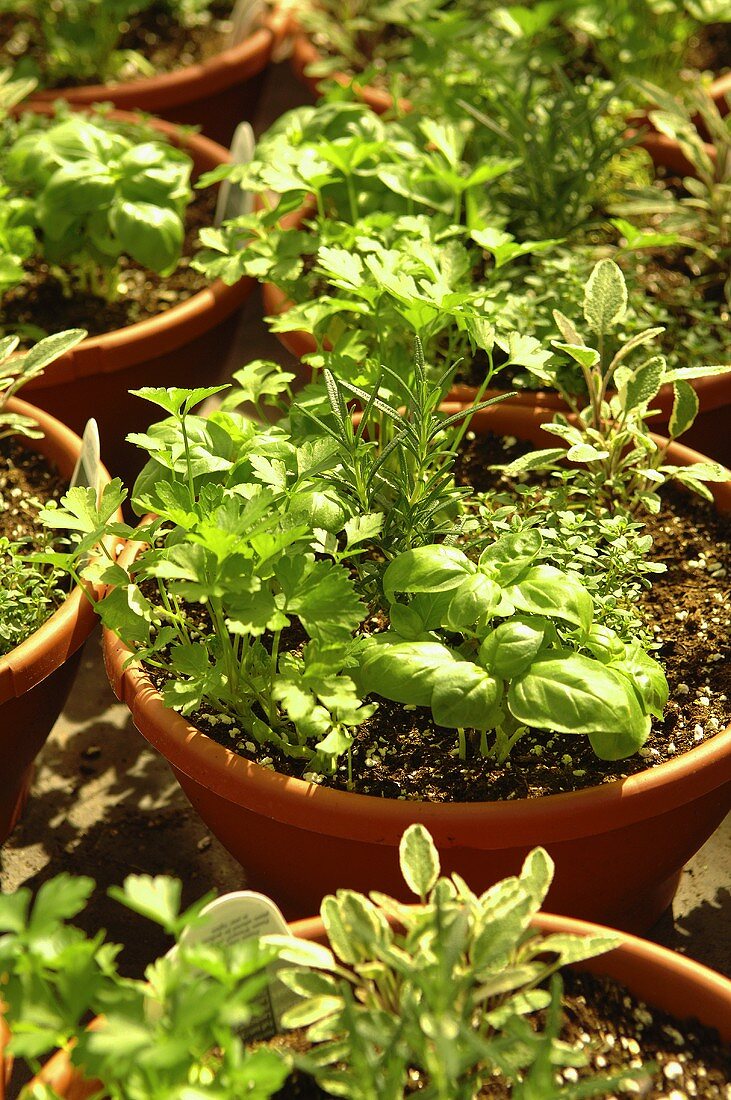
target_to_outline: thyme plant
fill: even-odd
[[[50,550],[51,537],[40,525],[35,537],[7,533],[0,537],[0,656],[8,653],[20,644],[42,625],[64,598],[63,573],[48,563],[35,562],[32,557],[37,550]],[[40,376],[48,365],[83,339],[86,334],[83,330],[71,330],[41,341],[24,354],[17,352],[18,337],[6,337],[0,341],[0,441],[15,438],[40,438],[43,434],[33,418],[7,409],[7,403],[29,379]],[[17,501],[0,488],[0,516],[17,507]],[[27,501],[27,515],[40,512],[40,502]]]

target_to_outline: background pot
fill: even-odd
[[[16,823],[26,799],[32,776],[33,763],[63,707],[74,680],[84,643],[96,625],[96,614],[88,600],[77,587],[42,626],[20,645],[0,659],[0,844],[6,839]],[[81,448],[81,440],[62,423],[22,401],[10,400],[8,410],[36,418],[44,434],[42,439],[27,441],[28,449],[39,452],[48,458],[65,478],[70,479]],[[102,469],[102,484],[109,483],[108,473]]]
[[[185,67],[172,72],[128,82],[90,85],[65,89],[50,89],[35,93],[26,103],[33,108],[63,99],[75,106],[86,107],[99,102],[111,102],[119,109],[157,114],[174,123],[200,126],[207,136],[228,147],[238,122],[252,119],[260,98],[266,67],[271,61],[273,52],[287,30],[288,18],[276,12],[258,29],[237,45],[224,50],[206,62]]]
[[[335,72],[328,78],[308,76],[307,70],[311,64],[325,59],[305,33],[295,27],[292,42],[291,63],[293,70],[300,81],[317,97],[321,94],[319,85],[325,79],[332,79],[344,87],[352,86],[358,97],[376,112],[382,114],[393,108],[393,97],[388,93],[370,85],[361,85],[353,75],[345,72]],[[411,110],[411,103],[406,99],[400,99],[399,108],[405,111]]]
[[[706,1026],[718,1030],[723,1040],[731,1043],[731,982],[703,966],[647,941],[624,935],[620,945],[612,951],[578,965],[578,969],[614,979],[651,1007],[667,1012],[679,1020],[696,1019]],[[37,1080],[51,1085],[63,1100],[87,1100],[102,1087],[97,1083],[84,1081],[80,1073],[73,1068],[66,1052],[58,1052],[47,1064]],[[564,933],[579,935],[606,935],[607,928],[584,922],[542,913],[532,923],[545,934]],[[291,932],[300,938],[327,944],[327,937],[320,917],[293,922]],[[4,1100],[2,1050],[10,1037],[0,1016],[0,1100]],[[9,1059],[5,1071],[9,1077]]]
[[[245,869],[253,886],[266,889],[293,915],[316,910],[323,895],[341,887],[402,893],[396,851],[404,828],[420,820],[433,834],[446,872],[458,871],[477,891],[518,870],[527,852],[539,843],[547,847],[556,864],[556,876],[549,897],[551,908],[632,930],[647,930],[668,906],[677,887],[681,868],[718,826],[731,805],[731,728],[677,759],[634,776],[583,791],[504,803],[434,804],[384,799],[337,791],[278,774],[234,754],[200,732],[163,705],[161,696],[137,666],[122,667],[130,652],[112,635],[105,631],[105,662],[115,694],[128,705],[137,729],[165,756],[189,799],[206,824]],[[541,442],[541,424],[551,417],[546,410],[500,406],[477,415],[471,426]],[[668,460],[684,466],[700,459],[696,453],[675,444]],[[731,511],[731,483],[716,486],[717,505]]]
[[[99,423],[103,459],[112,473],[131,484],[143,461],[142,452],[124,441],[127,433],[144,431],[157,416],[153,405],[129,394],[128,390],[144,386],[187,387],[215,385],[220,381],[235,337],[239,309],[254,285],[248,277],[229,287],[219,279],[177,306],[148,319],[102,335],[89,337],[49,366],[42,377],[32,380],[25,389],[35,404],[67,423],[73,430],[80,433],[91,416]],[[149,123],[193,158],[195,176],[231,160],[228,151],[208,139],[181,131],[175,125],[152,119]],[[122,121],[134,121],[136,116],[116,111],[112,116]],[[50,113],[53,108],[44,106],[43,113]]]

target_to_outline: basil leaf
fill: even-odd
[[[396,592],[406,592],[410,593],[446,591],[457,587],[466,576],[476,571],[475,566],[462,551],[454,547],[442,545],[430,545],[405,551],[390,563],[384,574],[383,581],[384,594],[389,602],[393,602]]]
[[[582,655],[564,649],[537,659],[526,673],[511,684],[508,694],[509,709],[515,718],[523,723],[561,733],[590,734],[595,751],[604,759],[621,759],[637,751],[646,738],[648,726],[637,696],[629,680],[616,671]]]
[[[540,619],[516,618],[508,622],[501,624],[484,639],[479,652],[480,663],[491,672],[505,679],[516,677],[526,671],[537,656],[543,643],[546,630],[546,623]]]

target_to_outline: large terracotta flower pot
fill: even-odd
[[[252,884],[269,892],[292,916],[316,910],[323,895],[341,887],[403,893],[396,852],[403,830],[417,820],[432,832],[446,872],[458,871],[477,891],[518,870],[527,852],[538,844],[546,846],[557,865],[549,902],[553,909],[631,930],[646,930],[670,903],[683,866],[710,836],[731,807],[731,727],[681,757],[628,778],[577,792],[512,802],[436,804],[386,799],[334,790],[274,772],[233,753],[200,732],[166,706],[139,665],[124,666],[130,652],[112,633],[104,632],[106,668],[117,697],[128,705],[137,728],[167,759],[192,804],[209,827],[246,870]],[[476,415],[471,427],[525,438],[545,445],[549,438],[540,428],[551,415],[545,410],[500,406]],[[690,465],[702,456],[675,444],[669,461]],[[731,511],[731,482],[716,487],[717,507]],[[128,562],[138,549],[133,544],[124,551]]]
[[[156,416],[153,405],[129,394],[128,390],[144,386],[187,387],[214,385],[222,380],[223,371],[234,340],[240,307],[253,287],[253,280],[246,278],[229,287],[219,279],[185,301],[156,316],[101,335],[89,337],[49,366],[42,377],[32,380],[24,390],[38,406],[67,423],[74,431],[81,432],[90,416],[99,423],[103,459],[111,470],[129,484],[141,466],[141,452],[124,441],[127,433],[144,431]],[[192,157],[196,176],[230,160],[229,151],[209,140],[159,120],[150,120],[151,125]],[[130,121],[136,117],[122,112],[113,113],[117,119]],[[41,107],[45,114],[53,108]]]
[[[33,763],[63,707],[74,680],[84,644],[96,624],[96,616],[90,601],[77,587],[42,626],[21,644],[0,659],[0,844],[6,839],[16,823],[26,799],[32,776]],[[45,434],[42,439],[27,441],[28,449],[40,452],[53,463],[64,477],[70,479],[81,447],[81,440],[63,424],[25,402],[14,400],[8,406],[11,411],[34,417]],[[108,483],[109,475],[102,469],[102,484]]]
[[[63,99],[75,106],[86,107],[99,102],[111,103],[119,109],[157,114],[174,123],[199,126],[209,138],[228,146],[238,122],[253,119],[263,87],[264,72],[287,29],[289,19],[283,12],[276,12],[239,44],[223,50],[208,61],[178,69],[172,72],[127,82],[89,85],[63,89],[49,89],[34,93],[27,104],[32,107]]]
[[[731,1042],[731,981],[691,960],[636,937],[624,935],[619,946],[610,952],[579,964],[576,968],[616,980],[652,1008],[668,1013],[678,1020],[693,1019],[717,1030],[724,1041]],[[34,1082],[50,1085],[63,1100],[85,1100],[100,1093],[101,1083],[85,1081],[81,1072],[73,1067],[66,1051],[61,1051],[51,1058]],[[605,927],[549,914],[539,914],[532,925],[545,934],[600,935],[610,931]],[[325,929],[320,917],[295,921],[291,926],[292,935],[327,945]],[[3,1068],[3,1048],[11,1037],[0,1016],[0,1100],[7,1100],[2,1081],[9,1081],[11,1062],[7,1057]]]

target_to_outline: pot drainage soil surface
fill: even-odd
[[[37,519],[38,509],[52,499],[59,499],[67,489],[67,482],[41,454],[25,449],[20,439],[3,439],[0,443],[0,536],[12,540],[27,538],[36,541],[28,549],[38,549],[40,545],[38,538],[40,527]]]

